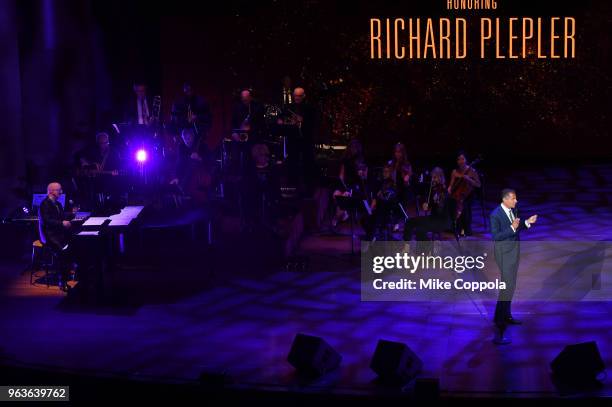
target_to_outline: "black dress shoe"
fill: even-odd
[[[508,324],[513,325],[521,325],[522,323],[522,321],[520,320],[518,320],[512,317],[511,317],[506,320],[507,325]]]

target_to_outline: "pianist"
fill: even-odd
[[[69,231],[73,224],[67,218],[59,199],[62,193],[62,188],[59,183],[53,182],[48,185],[47,190],[47,196],[41,203],[39,209],[39,224],[40,240],[58,259],[58,266],[62,275],[61,287],[66,287],[67,276],[69,275],[68,264],[67,247]]]

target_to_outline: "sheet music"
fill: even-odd
[[[144,208],[144,206],[126,206],[125,208],[121,209],[120,213],[111,216],[107,219],[110,219],[109,227],[128,226],[140,213]]]
[[[105,217],[89,217],[83,224],[83,226],[100,226],[109,218]]]

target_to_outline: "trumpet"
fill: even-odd
[[[196,136],[199,136],[199,128],[197,122],[197,117],[194,113],[192,109],[190,104],[188,104],[187,107],[187,121],[188,123],[193,125],[193,128]]]
[[[190,124],[194,122],[195,118],[195,116],[193,112],[190,104],[188,104],[187,107],[187,120]]]

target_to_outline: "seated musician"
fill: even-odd
[[[403,143],[398,143],[394,146],[393,157],[388,163],[392,168],[392,175],[398,194],[400,194],[411,185],[412,168],[407,156],[406,148]]]
[[[76,199],[90,209],[102,207],[108,196],[118,196],[121,188],[116,178],[122,168],[122,160],[118,150],[111,146],[108,133],[100,132],[95,136],[95,144],[89,145],[77,153],[75,157],[76,171]]]
[[[252,231],[258,224],[272,228],[274,220],[276,219],[277,210],[281,195],[281,188],[280,175],[278,169],[271,161],[271,155],[268,147],[264,144],[255,144],[252,149],[252,164],[247,169],[243,178],[241,191],[242,201],[242,208],[244,216],[246,229]]]
[[[462,236],[470,236],[473,234],[472,227],[472,207],[474,196],[474,190],[481,186],[480,178],[477,171],[469,164],[465,153],[461,152],[457,156],[457,168],[452,171],[448,191],[452,199],[454,221],[456,222],[455,229],[457,233]]]
[[[201,193],[201,197],[204,198],[206,186],[210,184],[210,173],[208,169],[206,145],[197,139],[194,130],[190,127],[182,130],[181,135],[181,144],[179,145],[176,160],[174,166],[171,170],[170,184],[179,186],[183,194],[194,196]]]
[[[118,175],[121,165],[121,157],[117,150],[111,147],[109,135],[105,132],[101,132],[96,135],[96,141],[95,145],[87,147],[83,151],[79,153],[79,171],[80,175],[85,175],[92,176],[105,174],[110,175]]]
[[[393,157],[387,164],[391,167],[393,180],[398,201],[400,203],[406,208],[408,207],[408,203],[415,197],[412,190],[412,167],[407,157],[406,149],[404,143],[398,143],[394,146]],[[399,223],[395,223],[394,230],[399,230]]]
[[[264,134],[264,110],[262,105],[253,98],[253,93],[251,89],[243,89],[240,93],[238,102],[233,106],[231,120],[232,130],[243,130],[244,134],[238,131],[233,131],[231,137],[233,141],[249,141],[251,145],[262,141]]]
[[[51,182],[47,188],[47,196],[41,203],[39,209],[39,226],[40,240],[57,258],[62,277],[62,288],[65,288],[68,274],[69,274],[67,256],[66,251],[69,239],[69,232],[72,227],[72,223],[68,220],[69,216],[65,214],[64,209],[59,199],[62,194],[62,185],[56,182]]]
[[[425,212],[429,212],[429,215],[415,217],[407,220],[405,224],[404,233],[403,237],[405,241],[410,241],[414,232],[416,232],[416,241],[427,241],[427,232],[442,232],[450,229],[451,225],[451,219],[449,205],[449,199],[443,170],[436,166],[431,173],[431,184],[427,202],[424,202],[422,208]]]
[[[371,222],[373,223],[366,232],[371,234],[367,237],[373,238],[377,229],[386,229],[392,221],[398,201],[397,192],[393,175],[393,166],[386,164],[383,169],[383,178],[377,191],[375,197],[375,208]]]
[[[361,161],[356,164],[358,177],[353,187],[351,196],[360,202],[359,208],[361,209],[360,223],[365,232],[364,240],[371,240],[374,236],[375,230],[378,225],[382,211],[378,211],[377,200],[382,199],[377,195],[380,191],[379,186],[368,174],[368,167],[365,162]],[[382,208],[384,209],[385,202],[383,198]],[[384,198],[385,195],[380,196]]]
[[[336,196],[349,196],[353,187],[359,182],[359,176],[357,168],[358,163],[363,162],[363,153],[361,143],[356,139],[352,139],[349,143],[343,157],[340,169],[338,186],[337,184],[333,194],[334,200]],[[335,215],[332,221],[332,226],[335,227],[338,222],[342,222],[348,220],[348,212],[337,207]]]

